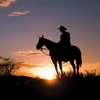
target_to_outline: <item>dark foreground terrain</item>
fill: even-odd
[[[94,77],[84,77],[86,78],[80,77],[67,77],[67,76],[61,79],[57,79],[50,81],[42,79],[37,78],[33,78],[24,76],[0,76],[0,100],[8,100],[6,99],[12,100],[16,99],[17,100],[50,100],[88,100],[92,99],[96,100],[97,99],[99,100],[100,98],[100,76]]]

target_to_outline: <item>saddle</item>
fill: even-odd
[[[67,61],[69,60],[70,51],[70,47],[66,48],[62,48],[64,49],[60,48],[60,55],[62,60],[66,62]]]
[[[67,43],[69,44],[61,43],[63,42],[58,42],[58,46],[57,44],[58,48],[58,51],[56,52],[58,52],[60,57],[62,61],[68,61],[70,53],[70,50],[71,44]]]

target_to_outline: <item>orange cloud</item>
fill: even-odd
[[[17,12],[12,12],[9,14],[7,15],[11,17],[14,16],[20,16],[25,15],[29,13],[30,13],[30,11],[26,11],[20,12],[22,11],[15,11]]]
[[[22,75],[26,76],[30,76],[29,72],[29,68],[24,66],[22,66],[12,74],[16,75],[20,75],[18,76]]]
[[[84,63],[83,65],[84,67],[82,68],[91,69],[95,69],[100,68],[100,62],[96,62],[98,63]]]
[[[7,7],[11,4],[17,1],[15,0],[0,0],[0,7]]]
[[[94,63],[83,63],[80,69],[80,72],[85,72],[86,74],[86,71],[92,72],[90,71],[96,71],[97,74],[100,73],[100,62],[96,62]],[[63,68],[67,68],[71,70],[73,70],[72,66],[71,66],[70,62],[66,63],[63,63]]]
[[[42,53],[39,51],[19,51],[17,52],[12,52],[11,54],[15,56],[27,56],[40,54]]]
[[[37,67],[37,63],[36,65],[24,62],[20,62],[20,67],[26,67],[30,68]]]

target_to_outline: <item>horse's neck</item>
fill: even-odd
[[[55,43],[50,40],[44,38],[44,42],[46,47],[47,47],[50,51],[52,47]]]

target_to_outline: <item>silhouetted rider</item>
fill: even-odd
[[[60,26],[60,28],[58,28],[62,34],[60,36],[60,41],[57,43],[60,45],[62,54],[68,54],[69,48],[71,46],[70,39],[70,33],[65,31],[68,29],[63,26]]]

